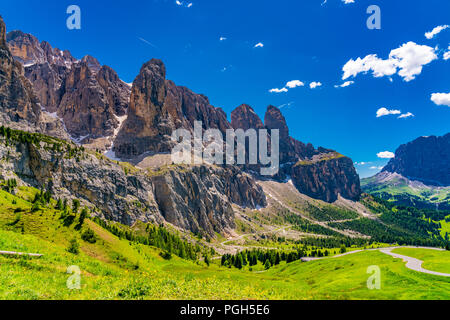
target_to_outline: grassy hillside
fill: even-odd
[[[159,248],[119,238],[93,221],[88,219],[79,227],[80,214],[76,215],[70,224],[61,217],[61,211],[48,206],[32,212],[33,205],[29,200],[36,196],[37,190],[21,187],[15,196],[0,190],[0,250],[43,254],[42,258],[32,258],[0,255],[0,299],[7,299],[444,299],[450,299],[450,280],[422,274],[406,269],[403,262],[376,251],[357,253],[342,257],[309,262],[296,261],[288,264],[284,262],[266,271],[259,265],[251,271],[248,267],[241,270],[220,266],[220,260],[213,260],[209,267],[204,262],[187,260],[172,255],[170,260]],[[368,290],[366,286],[368,276],[366,272],[369,265],[379,265],[382,271],[382,290]],[[68,290],[66,282],[74,274],[68,274],[66,269],[71,266],[78,266],[81,272],[81,289]],[[96,241],[86,241],[81,237],[88,230],[92,230]],[[79,245],[79,252],[75,254],[71,244],[74,238]],[[436,269],[443,267],[436,264]]]
[[[444,273],[450,273],[450,252],[448,251],[444,252],[432,250],[423,249],[407,248],[400,248],[392,251],[396,253],[416,258],[424,262],[422,266],[426,269]]]
[[[434,209],[438,208],[442,210],[450,210],[450,187],[438,187],[426,186],[420,183],[416,183],[398,175],[393,175],[380,181],[380,177],[378,175],[373,177],[362,179],[361,184],[363,191],[373,195],[400,205],[413,206],[417,208],[430,208]]]

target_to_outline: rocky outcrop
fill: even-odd
[[[279,143],[280,171],[274,178],[278,180],[283,180],[290,177],[296,187],[300,192],[309,196],[329,202],[333,202],[337,200],[339,195],[345,198],[353,200],[358,200],[361,193],[359,177],[356,172],[351,159],[343,156],[332,150],[321,148],[315,149],[312,144],[305,144],[293,138],[289,134],[289,129],[285,119],[280,110],[273,106],[269,106],[265,115],[264,124],[250,106],[243,105],[232,111],[232,125],[234,129],[242,129],[246,130],[250,128],[257,129],[265,128],[269,130],[279,130],[280,139]],[[258,172],[258,168],[254,166],[246,166],[243,168]]]
[[[119,157],[130,159],[146,152],[169,152],[173,145],[171,138],[173,130],[183,128],[192,131],[195,121],[201,121],[204,129],[217,128],[223,132],[230,127],[225,114],[221,109],[211,106],[207,97],[197,94],[186,88],[176,86],[172,81],[166,80],[166,69],[161,60],[153,59],[142,66],[140,73],[134,81],[131,94],[128,117],[117,137],[114,150]]]
[[[231,125],[235,130],[239,129],[243,129],[245,131],[249,129],[264,129],[265,127],[258,115],[255,112],[252,107],[246,104],[241,105],[231,112]]]
[[[204,232],[213,236],[215,232],[222,233],[227,229],[235,229],[233,203],[247,207],[254,208],[267,205],[262,188],[255,184],[254,180],[235,167],[222,168],[206,166],[196,166],[184,171],[171,171],[167,174],[153,177],[154,193],[162,215],[169,222],[195,233]]]
[[[61,122],[45,115],[41,111],[41,107],[29,81],[25,78],[23,68],[20,62],[15,61],[7,45],[6,38],[6,26],[0,16],[0,112],[0,124],[15,128],[32,132],[40,132],[49,134],[63,138],[68,137]]]
[[[347,199],[358,201],[361,193],[359,177],[353,165],[353,161],[349,158],[341,155],[335,152],[328,153],[320,153],[307,160],[301,160],[294,165],[291,170],[291,175],[292,181],[298,190],[302,193],[314,198],[323,200],[330,203],[336,201],[340,195]]]
[[[400,146],[395,153],[395,158],[391,159],[388,164],[384,167],[382,171],[397,173],[411,180],[415,180],[420,181],[428,185],[437,186],[450,186],[450,133],[440,137],[435,136],[421,137],[411,142]]]
[[[231,124],[222,109],[213,107],[206,96],[197,94],[166,79],[166,69],[162,61],[154,59],[144,64],[134,82],[131,89],[121,81],[114,70],[99,63],[94,57],[86,56],[78,62],[69,52],[53,48],[46,42],[39,42],[36,38],[18,31],[11,32],[8,36],[8,44],[14,55],[6,47],[6,31],[2,24],[2,39],[5,55],[2,59],[2,66],[7,82],[2,82],[0,89],[1,104],[10,118],[17,122],[35,123],[45,127],[44,132],[61,131],[61,119],[70,135],[79,142],[97,146],[96,140],[108,140],[103,144],[113,145],[116,157],[131,160],[153,153],[166,153],[171,151],[174,143],[171,139],[172,132],[179,127],[193,132],[195,122],[200,121],[204,129],[219,129],[223,134],[228,129],[276,129],[280,131],[280,172],[272,178],[282,180],[291,175],[298,189],[308,195],[331,202],[337,199],[338,194],[356,200],[359,195],[359,181],[350,159],[343,157],[334,157],[335,151],[320,148],[316,150],[311,144],[305,144],[291,137],[286,121],[280,110],[272,105],[268,107],[263,123],[250,106],[242,105],[231,113]],[[207,204],[199,204],[200,198],[192,198],[196,205],[188,212],[204,222],[204,216],[220,203],[224,209],[218,212],[220,216],[226,216],[229,208],[214,195],[207,197]],[[194,229],[199,229],[195,222],[182,219],[171,211],[178,212],[170,202],[178,199],[173,193],[169,201],[163,190],[157,196],[165,214],[179,224]],[[213,187],[233,199],[234,203],[248,205],[237,195],[216,182]],[[191,177],[185,176],[180,178],[192,182],[190,187],[201,185],[210,188],[212,182],[198,178],[197,174]],[[165,176],[156,181],[159,186],[176,185],[176,176]],[[230,167],[228,174],[244,179],[235,187],[245,185],[245,180],[236,167]],[[243,170],[253,171],[259,166],[243,166]],[[201,226],[211,232],[214,228],[202,222]],[[23,75],[22,64],[25,64],[25,76],[31,81],[33,88]],[[256,198],[253,191],[242,198]],[[240,188],[240,192],[244,194],[252,188]],[[223,182],[231,180],[223,175]],[[212,220],[220,218],[209,216]],[[255,203],[250,202],[250,206],[254,207]],[[309,164],[297,165],[304,162]]]
[[[24,77],[22,65],[14,60],[6,44],[6,26],[0,17],[0,75],[1,79],[0,84],[0,103],[1,113],[4,119],[4,123],[10,120],[17,123],[21,122],[34,124],[38,122],[40,111],[37,100],[34,95],[30,85]]]
[[[120,94],[114,90],[113,85],[109,86],[109,80],[115,76],[118,79],[117,75],[109,67],[101,67],[97,73],[90,67],[91,63],[83,59],[80,63],[74,64],[67,74],[63,82],[61,89],[64,93],[57,109],[58,116],[62,118],[72,136],[77,137],[84,137],[88,136],[94,138],[105,136],[112,136],[119,123],[115,116],[116,108],[122,115],[125,111],[124,102],[119,99]],[[106,90],[100,85],[100,81],[105,86]],[[125,90],[124,86],[120,87]]]
[[[311,144],[305,145],[305,144],[293,138],[289,134],[289,130],[285,119],[280,110],[276,107],[270,105],[267,109],[264,122],[267,129],[273,130],[274,129],[278,129],[280,133],[280,163],[282,164],[295,162],[300,159],[309,158],[318,153]]]
[[[49,138],[41,139],[40,144],[21,142],[26,139],[11,138],[8,143],[0,135],[0,158],[7,161],[0,162],[0,180],[16,176],[25,183],[38,188],[44,186],[52,191],[55,197],[76,198],[80,199],[93,210],[93,215],[100,215],[104,218],[130,225],[137,221],[160,223],[166,221],[176,226],[193,232],[215,237],[215,232],[226,233],[235,227],[233,205],[254,208],[267,205],[264,193],[251,177],[235,167],[223,168],[203,165],[190,167],[168,166],[150,174],[146,171],[128,169],[108,159],[61,140]]]
[[[56,48],[52,48],[50,44],[44,41],[40,43],[34,36],[18,31],[8,33],[8,45],[16,60],[22,63],[25,67],[25,75],[31,82],[35,93],[42,106],[46,111],[63,120],[68,131],[72,137],[77,138],[79,142],[88,143],[97,138],[104,137],[112,137],[118,128],[120,123],[117,118],[126,115],[130,93],[130,87],[120,80],[116,72],[109,67],[100,65],[97,59],[88,55],[84,57],[79,61],[74,58],[69,51],[62,51]]]

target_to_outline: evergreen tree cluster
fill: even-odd
[[[198,259],[201,248],[198,244],[194,245],[187,241],[182,239],[177,235],[168,231],[164,226],[157,226],[147,225],[146,230],[146,236],[136,234],[131,230],[126,230],[97,217],[93,220],[105,229],[107,230],[121,239],[125,239],[129,241],[135,242],[159,248],[163,250],[168,254],[173,254],[181,258],[195,261]]]

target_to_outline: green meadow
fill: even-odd
[[[440,251],[424,249],[406,248],[400,248],[393,250],[393,252],[422,260],[424,262],[422,266],[424,268],[433,271],[445,273],[450,273],[450,251]]]
[[[186,260],[173,255],[169,259],[158,248],[117,237],[90,219],[86,219],[80,228],[78,214],[68,223],[66,218],[62,219],[60,211],[49,207],[38,210],[32,210],[31,200],[38,190],[20,188],[15,196],[0,190],[0,250],[43,254],[40,258],[0,255],[0,299],[161,299],[344,299],[450,299],[450,279],[420,273],[407,269],[401,259],[395,259],[378,251],[366,251],[339,257],[307,262],[296,261],[288,264],[284,262],[267,270],[261,267],[237,269],[220,266],[220,259],[213,259],[209,267],[205,262]],[[418,250],[411,253],[424,260],[429,270],[448,272],[450,253],[429,250],[425,252]],[[381,290],[368,290],[367,285],[367,268],[373,265],[379,266],[381,273]],[[66,272],[70,266],[77,266],[80,271],[80,289],[69,289],[67,282],[78,275]],[[85,241],[82,236],[87,230],[91,230],[96,241]],[[72,247],[75,241],[77,250]]]

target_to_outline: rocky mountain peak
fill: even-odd
[[[75,59],[69,51],[54,48],[46,41],[41,42],[34,36],[18,31],[13,31],[8,34],[7,38],[9,47],[15,59],[25,66],[25,75],[31,83],[34,91],[43,109],[63,120],[69,133],[73,138],[87,138],[83,140],[78,139],[78,143],[91,144],[94,148],[102,149],[107,148],[110,144],[120,123],[117,117],[125,116],[130,95],[130,87],[120,80],[116,72],[109,67],[102,67],[98,60],[92,56],[87,55],[80,60]],[[99,139],[98,144],[95,139]]]
[[[235,129],[240,129],[247,130],[251,128],[254,129],[263,129],[264,125],[259,117],[255,112],[252,107],[246,104],[242,104],[234,110],[232,111],[231,116],[231,126]]]
[[[41,64],[47,61],[44,51],[41,47],[39,42],[37,38],[30,34],[22,33],[24,32],[16,30],[8,33],[7,36],[7,40],[9,48],[13,56],[25,66],[35,64]]]
[[[450,133],[443,136],[438,136],[420,137],[413,141],[400,146],[395,153],[395,158],[391,159],[388,164],[384,167],[382,171],[397,173],[411,180],[420,181],[428,185],[441,186],[450,186]]]
[[[223,132],[230,127],[225,114],[221,109],[211,106],[208,99],[203,95],[195,93],[186,87],[178,86],[172,81],[165,79],[166,69],[162,61],[157,59],[152,59],[143,65],[133,84],[128,112],[128,117],[124,123],[114,144],[116,153],[120,157],[128,159],[138,156],[146,152],[170,152],[172,144],[171,135],[174,129],[182,128],[192,131],[195,121],[202,121],[204,129],[211,128],[217,128]]]
[[[81,64],[82,63],[88,66],[88,68],[95,72],[97,72],[100,70],[101,66],[100,62],[95,58],[89,55],[85,55],[81,60]]]
[[[149,61],[143,64],[142,68],[141,66],[140,74],[147,73],[147,74],[151,74],[155,77],[157,78],[161,78],[165,79],[166,77],[166,69],[165,65],[162,60],[153,58]]]
[[[300,192],[309,196],[329,202],[333,202],[337,200],[340,195],[345,198],[355,200],[359,199],[361,193],[359,177],[354,167],[351,159],[340,154],[332,150],[320,147],[316,150],[310,142],[307,145],[289,136],[289,129],[285,118],[280,109],[272,105],[268,106],[265,116],[265,120],[263,124],[252,108],[244,104],[235,109],[231,115],[232,123],[232,127],[236,129],[241,128],[246,130],[250,128],[258,129],[263,128],[280,130],[279,150],[280,166],[280,170],[278,174],[272,178],[279,180],[284,180],[289,176],[293,183]],[[254,171],[258,171],[251,167],[243,168]]]
[[[52,118],[41,112],[39,101],[34,92],[31,83],[25,78],[23,68],[20,62],[16,61],[9,49],[7,42],[6,27],[2,18],[0,17],[0,93],[0,125],[2,125],[26,131],[47,133],[60,138],[66,138],[67,135],[62,124],[59,120]],[[32,41],[34,39],[28,38]]]
[[[289,131],[285,118],[282,114],[280,110],[276,107],[272,105],[269,105],[266,112],[265,117],[264,123],[267,129],[279,129],[280,131],[280,140],[284,140],[288,139],[289,135]]]

